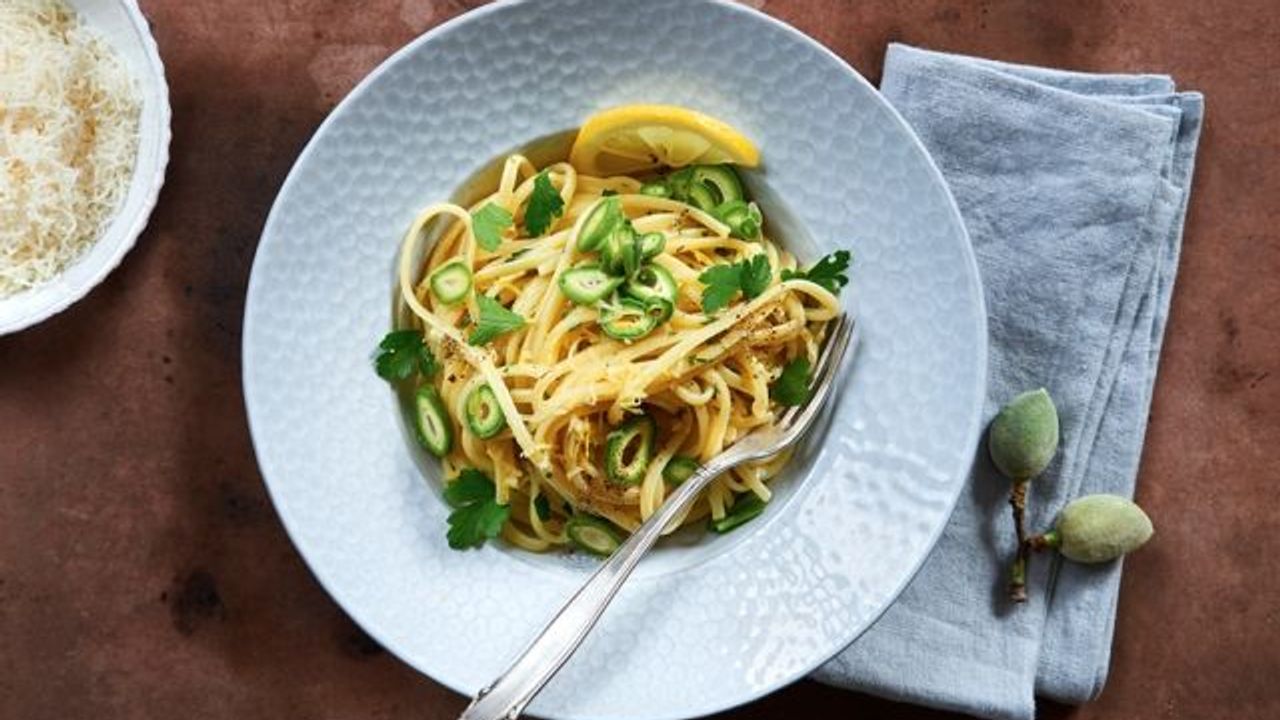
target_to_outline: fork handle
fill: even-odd
[[[603,563],[577,593],[570,598],[543,630],[500,677],[480,691],[458,720],[515,720],[528,704],[575,651],[598,620],[645,553],[652,547],[663,531],[698,495],[713,479],[740,462],[733,452],[719,456],[702,466],[673,493],[651,517],[638,528],[624,544]]]

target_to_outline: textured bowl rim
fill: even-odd
[[[172,112],[165,69],[148,21],[135,0],[116,0],[129,20],[134,42],[141,48],[146,64],[136,78],[143,93],[143,101],[154,103],[157,114],[157,134],[148,137],[140,126],[138,159],[142,157],[143,143],[155,145],[156,158],[149,177],[143,178],[141,199],[130,218],[117,214],[94,244],[112,247],[111,252],[100,260],[92,272],[73,284],[60,284],[59,280],[74,266],[87,261],[92,247],[46,284],[24,291],[12,297],[24,297],[28,294],[50,294],[51,298],[35,305],[33,311],[6,321],[0,318],[0,336],[29,328],[61,312],[87,295],[118,267],[144,230],[157,203],[164,181],[170,156]],[[143,170],[136,162],[130,181],[131,190]],[[126,194],[117,213],[122,213],[129,198]],[[0,300],[1,307],[7,300]]]
[[[791,25],[754,8],[731,0],[706,0],[773,26],[834,62],[856,82],[872,92],[924,158],[930,175],[943,190],[948,211],[960,230],[968,273],[976,280],[971,289],[980,339],[976,361],[980,368],[976,393],[979,399],[970,414],[965,443],[969,457],[976,451],[982,430],[982,415],[988,380],[988,321],[982,280],[967,228],[951,190],[929,151],[907,122],[867,79],[832,50]],[[970,465],[965,466],[925,547],[901,583],[888,594],[894,599],[870,615],[870,621],[839,639],[830,654],[816,653],[814,663],[749,692],[714,703],[691,707],[677,715],[646,715],[651,720],[672,720],[709,715],[745,705],[804,678],[852,644],[884,614],[917,575],[943,533],[966,484]],[[399,48],[370,71],[329,113],[300,152],[279,191],[263,227],[261,238],[267,237],[277,225],[280,201],[298,181],[299,170],[314,151],[318,141],[342,110],[366,93],[368,87],[402,58],[438,37],[510,6],[529,4],[537,0],[501,0],[466,12],[437,25]],[[249,398],[254,393],[252,373],[242,372],[242,386],[251,440],[268,493],[290,538],[314,578],[329,595],[373,639],[412,669],[466,697],[479,691],[441,667],[430,673],[400,652],[397,643],[376,628],[366,626],[355,613],[343,605],[335,588],[298,543],[299,529],[267,477],[271,474],[259,443],[260,431]],[[241,366],[247,366],[256,298],[262,291],[263,275],[259,270],[256,257],[248,282],[242,333]],[[592,720],[633,720],[635,713],[592,714]],[[569,720],[585,720],[585,716],[569,713],[555,716]]]

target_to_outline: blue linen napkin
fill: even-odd
[[[1062,448],[1045,475],[1032,483],[1028,504],[1029,530],[1042,532],[1069,499],[1093,492],[1132,496],[1173,283],[1203,106],[1199,93],[1176,92],[1172,79],[1159,75],[1101,75],[1050,70],[933,52],[895,44],[888,49],[881,90],[919,135],[948,181],[967,225],[982,275],[989,315],[990,351],[986,418],[1020,391],[1046,386],[1060,409]],[[1044,554],[1032,558],[1028,603],[1017,607],[1006,600],[1007,567],[1016,545],[1006,501],[1009,483],[996,473],[986,452],[984,436],[969,482],[937,547],[906,591],[874,626],[815,675],[821,681],[914,703],[987,717],[1025,720],[1035,715],[1035,694],[1076,705],[1100,693],[1108,670],[1121,563],[1082,567]]]

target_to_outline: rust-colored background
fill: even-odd
[[[412,37],[468,8],[452,0],[218,0],[143,0],[166,62],[174,106],[172,162],[152,225],[119,269],[85,300],[40,326],[0,340],[0,718],[19,720],[98,718],[276,719],[381,718],[443,720],[459,713],[465,700],[407,668],[358,630],[309,575],[272,512],[252,454],[240,391],[240,326],[247,277],[264,216],[296,155],[330,108],[371,68]],[[1159,526],[1157,539],[1126,564],[1111,682],[1099,701],[1078,710],[1048,706],[1047,718],[1280,718],[1280,463],[1280,372],[1280,167],[1280,4],[1270,0],[1218,4],[1199,0],[1076,2],[863,2],[760,0],[753,2],[831,47],[875,82],[889,39],[1015,61],[1095,71],[1161,71],[1206,94],[1208,108],[1178,281],[1143,463],[1139,497]],[[939,718],[943,715],[803,682],[726,717],[765,718],[815,716]]]

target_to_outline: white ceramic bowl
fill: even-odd
[[[409,664],[465,694],[489,682],[584,579],[594,563],[580,557],[532,555],[495,543],[467,553],[448,549],[438,467],[414,449],[391,389],[371,370],[370,353],[391,325],[393,270],[399,240],[419,207],[450,195],[478,168],[530,140],[574,127],[595,110],[626,102],[681,103],[726,119],[759,143],[765,166],[746,177],[777,237],[809,261],[840,247],[851,247],[863,342],[821,442],[810,442],[776,483],[777,497],[762,518],[731,534],[670,543],[645,561],[585,644],[530,708],[536,716],[572,718],[672,718],[707,714],[747,701],[806,674],[851,642],[889,605],[917,570],[946,522],[971,463],[979,432],[985,377],[986,331],[980,284],[967,236],[944,182],[917,139],[874,89],[837,57],[793,29],[745,7],[709,0],[545,0],[496,4],[468,14],[423,35],[370,74],[328,118],[293,167],[265,227],[249,286],[243,342],[244,390],[258,460],[281,519],[320,582],[366,631]]]
[[[117,267],[146,225],[164,179],[170,139],[170,108],[164,70],[147,20],[134,0],[68,0],[84,22],[102,36],[120,56],[136,80],[142,103],[139,127],[139,145],[132,178],[126,197],[104,233],[84,254],[48,283],[0,300],[0,335],[20,330],[45,320],[83,297]]]

